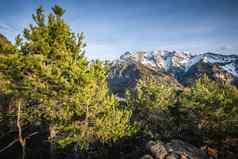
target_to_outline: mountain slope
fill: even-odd
[[[110,71],[108,79],[109,79],[109,88],[111,88],[112,92],[117,93],[120,95],[124,94],[126,88],[134,88],[138,79],[145,79],[149,77],[155,78],[159,82],[164,81],[175,84],[177,86],[185,85],[193,83],[193,81],[206,74],[211,78],[215,80],[225,82],[229,82],[234,84],[238,84],[238,55],[223,55],[212,53],[206,53],[198,55],[192,55],[186,52],[166,51],[159,51],[145,52],[137,52],[133,53],[127,52],[121,56],[119,59],[109,62]]]
[[[205,74],[209,76],[210,78],[219,82],[226,83],[226,82],[237,85],[238,84],[238,80],[236,76],[235,77],[233,73],[230,73],[234,70],[230,70],[230,68],[228,72],[225,68],[224,70],[223,67],[227,67],[234,64],[229,64],[224,66],[220,65],[217,63],[208,63],[201,61],[199,61],[199,62],[190,67],[190,68],[186,73],[185,72],[181,78],[180,83],[182,83],[184,85],[188,85],[194,83],[195,80],[200,78],[201,77]]]
[[[172,76],[168,73],[164,71],[157,71],[152,68],[145,65],[141,63],[137,63],[136,61],[128,59],[125,59],[121,58],[120,60],[116,60],[108,64],[110,68],[110,70],[108,78],[109,87],[112,93],[116,94],[120,97],[122,97],[127,89],[131,89],[133,90],[135,88],[136,84],[139,79],[144,80],[152,79],[156,80],[159,84],[161,82],[165,82],[176,86],[177,87],[182,87],[182,85]]]

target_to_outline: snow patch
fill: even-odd
[[[202,55],[199,55],[194,57],[188,61],[187,62],[185,65],[185,71],[187,72],[191,67],[192,66],[202,60]]]
[[[154,61],[149,59],[146,59],[146,58],[142,61],[141,62],[141,63],[148,66],[148,65],[154,67],[156,67],[156,65]]]
[[[221,66],[221,68],[235,76],[238,77],[238,73],[237,73],[235,64],[231,63],[223,66]]]

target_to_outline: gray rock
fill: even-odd
[[[195,159],[207,159],[207,155],[201,150],[193,145],[190,144],[182,141],[180,140],[172,140],[172,141],[166,144],[166,147],[169,152],[173,152],[173,153],[181,155],[179,156],[184,156],[184,158]]]
[[[155,159],[208,159],[208,158],[204,151],[201,150],[195,146],[188,143],[184,142],[180,140],[171,140],[171,141],[165,144],[161,142],[157,143],[156,143],[152,141],[148,142],[146,146],[147,150],[153,155]]]
[[[141,159],[153,159],[153,157],[152,156],[147,154],[148,155],[144,155]]]
[[[164,158],[167,159],[180,159],[182,157],[180,155],[173,152],[171,153],[170,153]]]
[[[157,145],[155,142],[151,141],[146,145],[147,151],[148,149],[155,158],[156,159],[164,159],[167,154],[168,156],[168,152],[165,146],[161,141],[161,143],[157,143]]]

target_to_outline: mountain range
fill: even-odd
[[[161,81],[173,84],[179,87],[182,87],[193,83],[197,79],[206,74],[212,79],[221,82],[226,82],[238,85],[238,55],[223,55],[209,52],[201,54],[195,55],[188,52],[182,52],[162,50],[155,51],[147,52],[142,51],[136,52],[127,52],[120,56],[120,58],[112,61],[108,61],[107,63],[110,69],[108,79],[109,83],[109,87],[111,91],[119,96],[123,96],[127,88],[135,88],[136,82],[140,79],[145,80],[148,78],[154,78],[160,83]]]
[[[109,66],[108,85],[111,92],[119,96],[124,96],[125,92],[128,88],[134,89],[139,79],[146,80],[149,78],[154,78],[158,83],[163,82],[175,85],[176,87],[181,88],[184,86],[191,84],[205,74],[207,74],[210,78],[220,82],[227,82],[238,86],[238,55],[223,55],[209,52],[201,54],[195,55],[188,52],[184,52],[161,50],[157,50],[155,51],[147,52],[143,51],[133,52],[127,52],[123,54],[117,59],[111,61],[107,61],[107,65]],[[0,44],[6,44],[10,45],[11,43],[4,35],[0,34]]]

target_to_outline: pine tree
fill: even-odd
[[[193,119],[201,129],[204,129],[213,135],[220,135],[233,134],[237,131],[236,123],[235,123],[238,119],[238,110],[237,106],[238,98],[238,90],[236,87],[229,84],[221,84],[211,80],[206,75],[195,82],[195,84],[190,88],[185,89],[181,96],[182,98],[181,103],[183,108],[189,109],[190,114],[194,116]]]
[[[176,101],[176,93],[177,91],[175,87],[166,83],[157,83],[154,79],[150,79],[142,82],[142,80],[138,81],[135,92],[127,92],[127,104],[133,111],[132,120],[134,120],[145,133],[149,133],[153,137],[161,136],[166,137],[170,136],[170,132],[172,132],[173,122],[173,118],[170,113],[170,110],[174,108]]]
[[[0,90],[0,94],[11,96],[11,100],[17,101],[21,101],[21,114],[27,114],[27,117],[20,120],[25,121],[21,126],[26,124],[37,125],[43,125],[47,124],[49,133],[48,139],[51,146],[52,158],[54,158],[53,153],[56,144],[63,146],[73,143],[78,143],[80,148],[86,148],[89,144],[97,141],[104,142],[109,142],[114,141],[128,134],[130,129],[129,120],[131,114],[129,110],[119,108],[118,103],[115,97],[109,95],[106,81],[107,73],[105,66],[100,61],[90,62],[84,57],[84,50],[85,44],[83,41],[84,37],[83,34],[75,35],[63,19],[65,11],[60,6],[56,5],[52,8],[52,12],[46,18],[43,8],[39,7],[33,17],[35,25],[31,24],[23,30],[23,36],[19,35],[16,39],[16,50],[10,54],[0,54],[0,83],[4,85]]]

